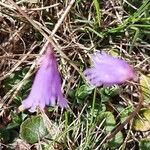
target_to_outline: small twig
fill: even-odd
[[[68,6],[63,14],[56,24],[53,30],[51,35],[53,36],[56,32],[60,26],[63,21],[70,10],[75,1],[76,0],[71,0]]]
[[[124,148],[126,145],[130,136],[130,134],[132,130],[133,120],[132,120],[129,130],[126,137],[125,137],[124,141],[118,150],[120,150],[124,149]]]
[[[15,64],[15,66],[5,75],[0,78],[0,81],[4,80],[6,77],[10,76],[18,67],[30,54],[34,49],[36,47],[36,45],[34,45],[35,43],[33,43],[31,47],[33,48],[26,55],[23,56],[23,58],[17,64]],[[34,46],[33,45],[34,45]],[[33,46],[33,47],[32,46]],[[9,56],[8,56],[9,57]],[[1,57],[0,58],[1,58]]]
[[[20,89],[24,82],[28,77],[29,73],[31,73],[31,72],[33,68],[31,66],[29,70],[21,82],[20,84],[20,82],[11,89],[3,98],[4,101],[6,101],[8,97],[8,96],[12,95],[10,99],[7,104],[7,105],[10,104],[13,98],[17,93],[19,89]],[[15,66],[9,73],[10,74],[5,74],[8,76],[9,75],[14,71],[15,71],[16,68],[28,57],[33,50],[34,50],[35,46],[32,47],[31,45],[32,49],[21,59],[22,60],[18,62]],[[14,94],[10,94],[12,93],[13,93],[13,92],[16,88],[16,92],[15,90]]]
[[[35,11],[47,9],[55,7],[59,5],[61,3],[56,3],[56,4],[48,6],[37,8],[33,8],[27,10]]]
[[[54,35],[57,31],[63,21],[70,10],[72,6],[75,1],[76,0],[71,0],[70,4],[68,6],[63,14],[56,24],[53,30],[52,31],[51,36],[55,36]],[[49,42],[48,40],[44,45],[46,48]]]
[[[10,5],[6,4],[2,2],[0,2],[0,5],[4,7],[12,10],[16,8],[14,7],[13,7]]]

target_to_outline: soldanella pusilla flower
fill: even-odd
[[[61,81],[60,74],[58,70],[58,68],[57,61],[52,47],[50,44],[46,47],[46,51],[45,53],[42,57],[41,59],[41,63],[40,67],[35,76],[35,78],[30,92],[28,96],[25,100],[22,101],[22,107],[25,109],[29,109],[30,112],[35,112],[36,108],[38,107],[43,110],[47,104],[47,106],[52,106],[57,105],[61,107],[62,108],[68,107],[68,104],[62,93],[61,88]]]
[[[135,74],[135,72],[131,66],[125,61],[116,57],[113,57],[109,55],[104,52],[100,53],[101,52],[97,52],[93,54],[92,53],[91,58],[93,62],[93,66],[92,67],[85,70],[84,73],[89,84],[98,87],[103,85],[106,86],[111,86],[117,84],[121,84],[129,80],[136,80],[137,78]]]

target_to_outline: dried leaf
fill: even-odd
[[[133,129],[137,131],[146,131],[150,130],[150,109],[145,108],[141,110],[140,109],[139,115],[137,115],[133,121]]]
[[[140,85],[144,96],[144,101],[148,103],[150,103],[150,74],[146,75],[145,77],[145,75],[141,75],[140,81]]]

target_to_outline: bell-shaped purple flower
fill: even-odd
[[[45,54],[42,56],[41,63],[39,70],[38,70],[33,83],[29,96],[22,102],[22,107],[26,109],[29,109],[30,112],[34,112],[38,106],[41,109],[45,109],[43,108],[47,105],[53,106],[56,105],[56,104],[62,108],[68,107],[67,101],[66,100],[63,96],[63,95],[61,91],[61,82],[60,75],[58,69],[57,62],[54,53],[53,48],[49,45],[48,44]]]
[[[134,71],[132,67],[126,62],[125,61],[115,57],[110,56],[103,52],[102,53],[98,52],[94,53],[96,54],[91,55],[91,56],[93,63],[93,67],[85,70],[84,73],[89,84],[99,87],[97,86],[103,86],[101,85],[107,86],[111,86],[116,84],[120,84],[125,82],[129,80],[136,80],[136,76]]]

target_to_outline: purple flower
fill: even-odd
[[[113,57],[103,52],[102,53],[98,52],[94,53],[96,54],[91,55],[91,56],[93,63],[93,67],[85,70],[84,74],[85,74],[87,80],[91,85],[98,86],[104,85],[105,86],[111,86],[116,84],[120,84],[125,82],[129,80],[135,80],[136,78],[136,76],[132,67],[126,62],[118,58]]]
[[[66,100],[63,96],[62,92],[61,91],[61,82],[60,75],[58,70],[57,63],[52,47],[49,45],[48,44],[46,51],[47,52],[43,55],[41,63],[39,70],[38,70],[33,83],[32,88],[29,95],[22,103],[22,107],[28,109],[29,109],[30,112],[34,112],[36,108],[36,107],[40,107],[42,110],[47,105],[54,106],[56,103],[57,100],[57,105],[61,107],[62,108],[68,107],[67,101]]]

